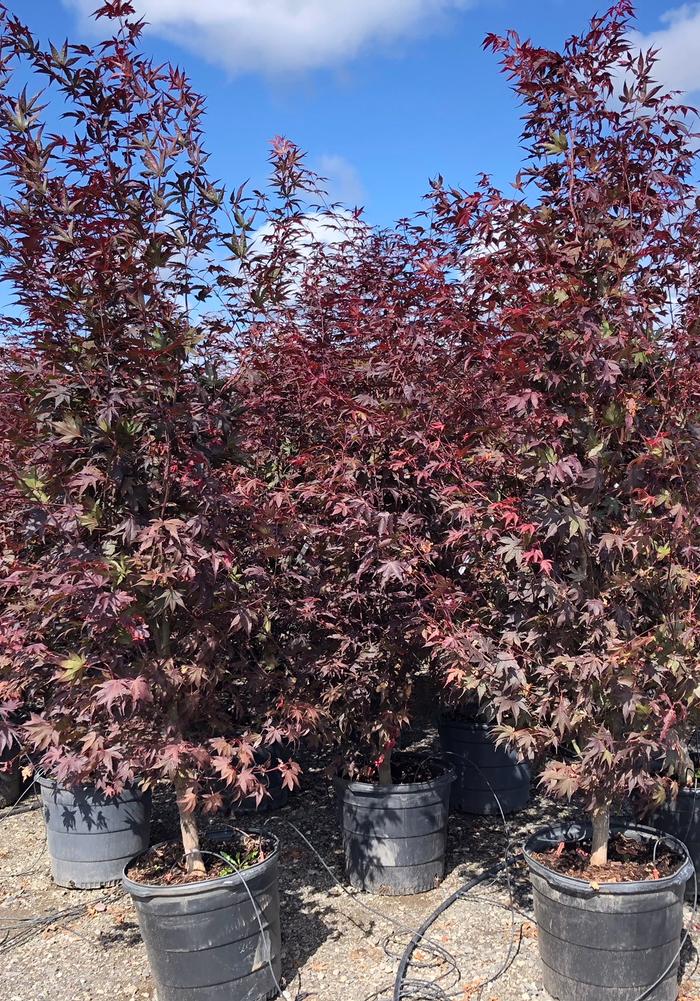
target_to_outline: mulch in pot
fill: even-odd
[[[391,764],[392,785],[416,784],[430,781],[443,775],[450,766],[441,756],[418,754],[407,752],[395,752],[392,757]],[[379,786],[379,780],[376,767],[372,765],[354,763],[348,768],[340,771],[344,778],[350,781],[367,783]]]
[[[684,857],[662,842],[638,841],[618,834],[610,838],[607,864],[602,866],[590,866],[590,844],[583,841],[562,842],[550,850],[532,853],[534,858],[547,868],[564,876],[600,883],[613,883],[636,882],[660,879],[671,875],[679,869]]]
[[[183,885],[227,876],[237,871],[243,871],[264,861],[274,850],[275,838],[259,834],[250,834],[240,831],[227,832],[202,837],[199,842],[207,870],[205,874],[187,872],[183,848],[178,840],[155,845],[134,860],[127,870],[127,877],[135,882],[147,885],[166,886]]]

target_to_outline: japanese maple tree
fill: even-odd
[[[265,245],[245,263],[237,279],[256,283],[282,249],[296,246],[301,252],[295,280],[281,301],[248,331],[236,383],[246,405],[247,449],[254,454],[280,504],[296,514],[287,526],[286,610],[288,654],[317,694],[316,699],[345,750],[345,772],[391,782],[391,752],[414,710],[418,679],[426,675],[431,659],[425,631],[438,605],[454,613],[469,597],[450,583],[454,557],[448,541],[467,537],[468,505],[465,500],[479,485],[473,468],[459,452],[468,430],[483,425],[470,309],[454,272],[455,252],[418,219],[385,231],[368,228],[361,215],[307,204],[319,194],[319,181],[306,169],[300,150],[282,139],[275,150],[294,177],[294,193],[285,204],[258,206],[246,229],[265,233]]]
[[[691,110],[654,81],[655,52],[636,53],[629,37],[634,8],[622,0],[558,52],[542,48],[513,34],[487,38],[523,106],[525,162],[515,182],[515,197],[506,197],[486,180],[470,196],[438,184],[433,197],[443,225],[462,248],[462,265],[494,347],[492,362],[484,368],[484,384],[494,389],[503,415],[499,432],[488,439],[493,459],[490,501],[481,514],[482,558],[470,565],[466,585],[474,591],[477,615],[447,630],[433,629],[436,644],[457,643],[473,669],[454,663],[448,680],[463,688],[480,682],[497,713],[500,735],[528,757],[570,749],[572,758],[548,760],[541,782],[554,796],[579,799],[591,813],[593,826],[592,864],[605,863],[611,810],[630,799],[645,807],[661,802],[673,782],[657,768],[659,761],[676,753],[700,698],[698,659],[698,571],[700,567],[700,437],[698,419],[698,215],[694,179],[698,150]]]
[[[255,745],[296,739],[314,725],[316,711],[295,696],[294,680],[274,654],[271,540],[284,513],[267,501],[267,488],[241,453],[238,437],[240,405],[231,382],[231,320],[212,311],[220,267],[224,191],[209,178],[201,128],[203,104],[180,69],[156,65],[138,51],[142,25],[127,0],[111,0],[96,15],[112,35],[93,49],[83,45],[41,46],[20,19],[0,9],[0,59],[3,77],[0,116],[0,162],[4,179],[0,219],[1,276],[17,307],[4,321],[3,400],[0,409],[0,458],[4,493],[0,677],[0,731],[4,741],[18,732],[43,769],[62,783],[92,781],[111,794],[134,780],[148,785],[161,778],[174,782],[189,867],[202,871],[194,809],[218,810],[224,788],[236,799],[261,791]],[[285,784],[294,785],[299,766],[281,761]],[[22,726],[13,712],[19,702],[33,713]]]

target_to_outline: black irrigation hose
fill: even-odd
[[[404,983],[413,952],[417,949],[423,937],[435,922],[450,906],[463,897],[472,889],[489,879],[494,878],[522,857],[522,852],[498,863],[469,880],[440,904],[428,917],[418,929],[404,951],[400,961],[394,986],[393,1001],[406,1001],[413,996],[404,992]],[[490,979],[496,979],[500,972]]]

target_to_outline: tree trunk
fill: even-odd
[[[186,859],[186,873],[206,874],[206,869],[200,849],[199,835],[194,813],[185,809],[184,805],[189,787],[182,779],[176,779],[174,783],[175,787],[180,824],[182,841]]]
[[[610,830],[610,809],[608,805],[596,807],[592,813],[592,848],[590,866],[602,866],[608,863],[608,845]]]
[[[392,747],[388,746],[385,746],[381,753],[382,760],[378,767],[379,784],[383,786],[391,785],[392,783],[391,763]]]

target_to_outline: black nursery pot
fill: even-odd
[[[692,872],[692,864],[683,845],[675,838],[644,827],[616,827],[614,831],[631,838],[654,841],[658,838],[677,852],[682,860],[676,873],[665,878],[641,882],[603,883],[595,890],[588,881],[557,874],[534,858],[532,853],[550,849],[562,841],[581,840],[591,832],[584,825],[558,825],[536,832],[524,845],[524,855],[530,870],[545,990],[558,1001],[636,1001],[643,996],[646,1001],[675,1001],[678,993],[677,976],[685,883]]]
[[[445,764],[435,762],[433,767],[438,774],[426,781],[382,786],[369,783],[334,780],[340,807],[347,876],[352,886],[366,892],[394,895],[419,893],[436,888],[444,876],[446,843],[450,788],[454,780],[454,772]]]
[[[680,790],[676,800],[663,806],[653,817],[654,825],[682,842],[686,847],[694,866],[696,874],[700,872],[700,788],[685,788]],[[686,886],[686,896],[692,899],[695,895],[696,878],[691,877]]]
[[[512,813],[527,805],[530,795],[530,770],[526,763],[519,762],[515,753],[505,748],[497,747],[489,726],[478,722],[445,719],[440,721],[438,728],[442,747],[456,773],[456,780],[452,788],[451,805],[456,811],[481,815],[499,814],[498,801],[506,815]]]
[[[159,1001],[263,1001],[276,995],[275,977],[279,983],[281,972],[281,943],[278,880],[278,844],[275,838],[275,849],[264,861],[244,871],[227,876],[176,886],[159,886],[136,883],[124,871],[123,886],[133,899]]]
[[[68,789],[45,777],[40,777],[38,781],[41,791],[53,880],[60,886],[87,889],[112,885],[120,881],[125,863],[148,847],[150,835],[151,795],[131,786],[116,797],[108,797],[94,787],[86,785]]]
[[[21,791],[21,777],[19,763],[19,758],[7,748],[0,754],[0,765],[5,765],[11,761],[13,762],[8,770],[0,769],[0,808],[11,806],[19,799]]]

